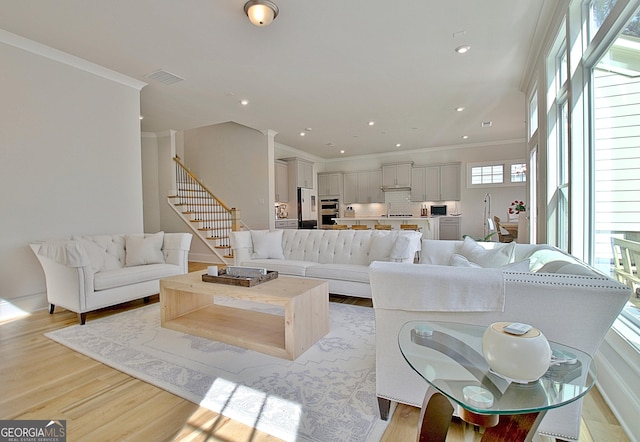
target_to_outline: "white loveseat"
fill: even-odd
[[[631,295],[630,289],[589,267],[575,258],[547,245],[536,245],[493,243],[476,243],[471,240],[459,241],[441,241],[423,240],[420,263],[413,265],[377,262],[370,266],[372,296],[376,319],[376,378],[381,417],[386,418],[391,400],[421,407],[428,384],[405,361],[398,348],[398,332],[404,323],[414,320],[458,322],[486,326],[499,320],[528,323],[540,329],[549,340],[561,343],[594,355],[612,324]],[[582,404],[580,400],[569,405],[549,411],[541,422],[539,432],[561,439],[578,440]],[[474,262],[481,263],[486,267],[478,267]]]
[[[188,272],[188,256],[192,235],[188,233],[169,233],[159,232],[154,234],[123,234],[80,236],[74,236],[70,239],[38,242],[30,244],[45,273],[47,296],[52,314],[56,305],[78,313],[80,324],[85,324],[87,312],[125,302],[150,296],[159,292],[159,279]]]
[[[370,263],[374,261],[391,261],[412,263],[417,252],[420,248],[421,233],[413,231],[351,230],[304,230],[283,229],[274,231],[260,230],[231,232],[231,241],[235,265],[242,266],[261,267],[287,275],[321,279],[329,281],[329,293],[370,298],[371,294],[368,269]]]

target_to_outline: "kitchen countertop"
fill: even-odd
[[[389,216],[391,217],[383,216],[373,216],[353,217],[349,217],[331,218],[337,221],[347,221],[351,220],[356,221],[373,221],[378,220],[391,221],[396,220],[400,221],[405,220],[410,220],[414,221],[434,219],[452,217],[459,217],[462,215],[439,215],[435,216],[422,217],[416,216]]]

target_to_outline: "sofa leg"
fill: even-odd
[[[143,298],[144,303],[147,304],[150,302],[150,298],[151,297],[147,296]]]
[[[381,419],[385,421],[389,419],[389,414],[391,402],[389,399],[381,398],[382,397],[377,397],[377,398],[379,409]]]
[[[54,312],[55,306],[54,304],[50,304],[49,314],[53,314]]]
[[[78,317],[80,324],[81,325],[85,325],[86,321],[86,313],[78,313]]]

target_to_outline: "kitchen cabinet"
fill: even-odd
[[[451,164],[449,165],[444,165],[440,166],[440,200],[445,201],[460,201],[460,195],[461,168],[460,164]]]
[[[344,191],[343,202],[346,204],[361,203],[384,203],[384,194],[381,189],[382,179],[382,170],[375,170],[373,171],[363,171],[359,172],[345,173],[343,178],[344,186]]]
[[[340,190],[340,186],[342,179],[342,173],[319,173],[317,177],[318,189],[318,196],[338,196],[341,194]]]
[[[297,186],[298,187],[310,189],[313,189],[313,163],[300,159],[293,160],[296,168]]]
[[[275,164],[275,202],[289,202],[288,177],[288,166],[286,162],[276,161]]]
[[[382,166],[382,186],[387,188],[400,187],[405,187],[407,188],[411,186],[411,176],[412,162],[405,163],[387,164]]]
[[[418,202],[429,201],[456,201],[460,200],[460,164],[442,165],[412,167],[411,190],[410,200]]]
[[[288,170],[289,188],[291,189],[302,188],[313,189],[314,180],[313,167],[313,162],[301,158],[293,157],[282,159],[288,163]]]
[[[452,217],[444,216],[439,218],[439,240],[461,240],[461,234],[460,217]]]

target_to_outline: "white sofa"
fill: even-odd
[[[70,239],[38,242],[30,244],[45,273],[47,296],[51,314],[57,305],[77,313],[81,324],[85,324],[87,312],[125,302],[150,296],[159,292],[159,279],[188,272],[188,256],[192,235],[188,233],[169,233],[159,232],[154,234],[118,234],[108,235],[74,236]]]
[[[321,279],[329,281],[329,293],[370,298],[371,294],[368,269],[369,264],[374,261],[393,261],[411,263],[420,247],[421,232],[411,231],[351,230],[321,230],[311,229],[305,230],[282,229],[270,231],[262,230],[231,232],[231,244],[233,251],[235,265],[242,266],[261,267],[287,275]]]
[[[391,400],[420,407],[428,385],[405,361],[398,347],[398,332],[404,323],[414,320],[458,322],[486,326],[499,320],[528,323],[540,329],[549,340],[561,343],[594,355],[612,324],[631,295],[630,289],[589,267],[575,258],[547,245],[536,245],[493,243],[477,243],[465,238],[465,242],[423,240],[420,263],[414,265],[378,262],[370,266],[371,289],[376,321],[376,360],[377,394],[382,418],[386,420]],[[539,428],[540,432],[560,439],[578,440],[582,403],[580,399],[572,404],[547,412]],[[479,267],[473,263],[477,261],[486,267]]]

